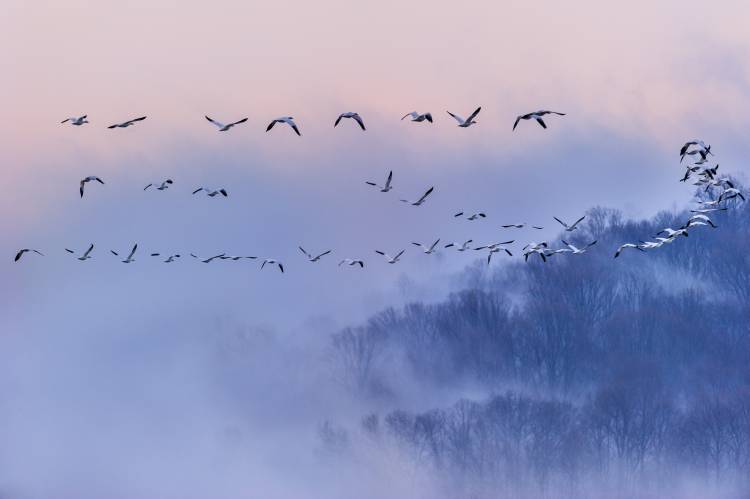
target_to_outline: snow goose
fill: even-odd
[[[639,244],[627,243],[625,243],[618,248],[614,256],[614,258],[618,258],[622,252],[626,249],[631,248],[636,249],[643,252],[644,251]]]
[[[84,194],[84,188],[85,184],[92,181],[96,181],[100,183],[100,184],[104,184],[104,183],[99,177],[95,176],[88,176],[81,180],[79,188],[80,196],[82,198]]]
[[[83,261],[92,258],[90,255],[94,247],[94,246],[93,242],[86,251],[81,255],[77,257],[78,260]],[[74,254],[76,253],[74,251],[67,248],[64,249],[69,253]]]
[[[126,128],[133,125],[138,122],[145,120],[148,117],[144,116],[137,118],[133,119],[120,123],[115,124],[108,126],[109,129],[120,128]]]
[[[136,260],[133,258],[138,246],[137,243],[136,243],[131,250],[129,254],[126,259],[122,260],[122,263],[130,263]],[[119,254],[113,250],[110,250],[112,254],[119,257]]]
[[[76,117],[71,117],[61,121],[61,125],[62,124],[69,122],[71,125],[76,126],[80,126],[84,124],[89,123],[89,121],[87,121],[87,115],[82,115],[84,116]]]
[[[268,258],[264,259],[261,266],[261,271],[265,266],[266,264],[271,265],[277,265],[282,274],[283,272],[284,274],[284,268],[282,263],[274,259],[273,259]]]
[[[317,262],[324,256],[332,252],[330,251],[332,250],[328,250],[317,255],[313,255],[300,246],[299,247],[300,251],[307,257],[308,261],[313,262]]]
[[[402,255],[405,251],[406,250],[402,250],[392,257],[386,253],[379,250],[375,250],[376,253],[381,255],[385,257],[388,264],[393,264],[397,263]]]
[[[196,255],[190,252],[190,256],[199,260],[200,262],[205,263],[209,263],[216,259],[221,259],[224,255],[225,257],[225,253],[220,254],[209,257],[201,257]]]
[[[192,193],[193,195],[197,193],[202,191],[206,192],[207,196],[213,197],[219,194],[223,195],[225,197],[229,197],[227,192],[224,188],[218,189],[214,189],[205,187],[201,187],[196,189]]]
[[[359,125],[364,132],[366,130],[365,126],[361,117],[358,113],[354,112],[346,112],[339,115],[334,124],[334,129],[338,125],[342,118],[347,118],[354,119]]]
[[[26,248],[19,250],[15,256],[14,261],[15,262],[19,261],[23,254],[29,252],[33,252],[39,255],[44,256],[39,250],[27,248]]]
[[[476,121],[474,120],[481,110],[481,107],[479,107],[466,119],[465,119],[449,111],[446,112],[458,122],[458,126],[461,127],[466,128],[476,123]]]
[[[436,241],[432,243],[429,247],[426,246],[416,242],[412,242],[412,244],[421,248],[425,254],[431,254],[435,252],[436,250],[437,245],[441,239],[437,239]]]
[[[570,232],[577,229],[577,225],[585,219],[585,216],[580,217],[577,221],[570,225],[556,217],[553,217],[557,222],[561,224],[566,232]]]
[[[428,112],[423,114],[420,114],[414,111],[404,115],[401,119],[402,120],[411,115],[411,120],[409,121],[416,122],[420,122],[427,121],[433,124],[433,119],[431,113]]]
[[[214,125],[218,127],[218,131],[222,132],[230,130],[233,127],[239,124],[244,123],[248,120],[248,118],[244,118],[240,120],[230,123],[224,124],[213,119],[205,115],[206,120],[207,120]]]
[[[388,192],[393,189],[392,184],[392,179],[393,173],[394,172],[390,171],[387,177],[385,184],[381,186],[374,182],[370,181],[366,181],[365,183],[371,186],[373,186],[379,188],[381,192],[386,193],[384,192]]]
[[[466,217],[467,220],[472,221],[476,220],[480,218],[486,218],[486,214],[483,212],[476,212],[478,213],[473,213],[467,216]],[[454,217],[455,218],[464,216],[464,212],[462,211],[455,214]]]
[[[339,262],[338,266],[344,265],[351,266],[359,265],[362,269],[364,267],[364,263],[363,260],[346,258]]]
[[[168,189],[169,186],[173,184],[173,180],[171,179],[167,179],[158,184],[155,188],[158,190],[162,191]],[[152,183],[151,183],[147,185],[146,185],[143,190],[145,191],[151,187],[157,185]]]
[[[434,188],[435,187],[430,187],[418,200],[414,201],[403,199],[399,200],[402,202],[407,203],[413,206],[419,206],[423,204],[429,195],[433,192]]]
[[[466,250],[470,249],[469,244],[474,241],[471,239],[464,241],[463,243],[453,242],[448,244],[444,246],[444,248],[455,247],[457,251],[462,252],[466,251]]]
[[[545,110],[541,110],[526,114],[517,116],[513,126],[513,130],[515,130],[520,120],[526,120],[535,119],[542,128],[547,129],[547,126],[543,120],[542,117],[546,115],[552,114],[561,116],[565,116],[565,113],[558,112]]]
[[[586,253],[588,249],[597,243],[597,240],[595,240],[590,243],[582,248],[579,248],[574,245],[569,243],[562,239],[563,244],[564,244],[568,247],[568,251],[573,254],[578,255]]]
[[[527,226],[529,224],[525,223],[520,223],[522,224],[511,224],[501,225],[501,228],[505,229],[510,228],[521,229]],[[543,227],[540,226],[530,225],[531,228],[538,230],[543,230]]]
[[[266,132],[270,131],[276,123],[282,123],[286,124],[292,128],[298,136],[302,136],[297,126],[292,117],[288,116],[289,117],[282,117],[274,119],[267,127]]]
[[[162,262],[165,263],[171,263],[175,261],[176,259],[181,257],[181,255],[179,254],[171,254],[167,257],[168,258]],[[160,256],[160,253],[151,253],[150,256],[154,257],[159,256]]]

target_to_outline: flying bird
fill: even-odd
[[[431,254],[435,252],[436,250],[437,245],[441,239],[437,239],[436,241],[432,243],[429,247],[426,246],[416,242],[412,242],[412,244],[421,248],[425,254]]]
[[[570,232],[577,229],[577,225],[586,218],[585,217],[585,216],[580,217],[577,221],[570,225],[556,217],[553,217],[557,222],[561,224],[566,232]]]
[[[515,130],[520,120],[526,120],[535,119],[542,128],[546,129],[548,127],[543,120],[542,117],[546,115],[553,114],[561,116],[565,116],[565,113],[558,112],[545,110],[541,110],[530,113],[522,115],[517,116],[513,126],[513,130]]]
[[[477,251],[486,249],[489,250],[487,261],[488,265],[490,264],[492,255],[501,251],[505,251],[509,256],[513,256],[510,250],[504,246],[511,244],[515,241],[513,240],[499,243],[494,243],[474,248]]]
[[[129,254],[125,260],[122,260],[122,263],[130,263],[134,261],[135,261],[133,257],[137,249],[137,243],[136,243],[131,250]],[[112,254],[119,257],[119,254],[113,250],[110,250]]]
[[[115,124],[108,126],[109,129],[120,128],[126,128],[133,125],[138,122],[144,120],[148,117],[144,116],[143,116],[138,118],[133,119],[120,123]]]
[[[300,246],[299,247],[300,251],[307,257],[308,261],[313,262],[318,262],[321,258],[322,257],[330,253],[331,253],[331,249],[324,252],[314,256],[308,252]]]
[[[401,119],[402,120],[411,115],[411,120],[409,121],[416,122],[420,122],[427,121],[433,124],[433,119],[431,113],[428,112],[423,114],[420,114],[414,111],[404,115]]]
[[[83,261],[92,258],[90,255],[94,247],[94,246],[93,242],[88,249],[81,255],[77,257],[78,260]],[[76,253],[74,251],[67,248],[64,249],[69,253],[74,254]]]
[[[71,117],[61,121],[61,124],[68,122],[72,125],[76,126],[80,126],[84,124],[89,123],[89,121],[87,121],[87,115],[82,115],[84,116],[76,117]]]
[[[482,212],[477,212],[479,213],[474,213],[466,217],[467,220],[472,221],[476,220],[479,218],[486,218],[486,214]],[[460,217],[464,215],[464,211],[462,211],[455,214],[454,218]]]
[[[267,258],[265,259],[264,259],[261,266],[261,270],[264,268],[266,264],[273,265],[277,265],[279,269],[283,274],[284,272],[284,268],[282,263],[274,259],[271,259]]]
[[[365,126],[361,117],[358,113],[354,112],[346,112],[339,115],[334,124],[334,128],[338,125],[342,118],[347,118],[354,119],[359,125],[363,131],[366,130]]]
[[[302,136],[297,126],[293,120],[293,117],[280,117],[282,118],[277,118],[272,121],[267,127],[266,132],[270,131],[276,123],[283,123],[288,125],[295,131],[298,136]]]
[[[231,123],[225,124],[219,122],[205,115],[206,120],[218,127],[219,131],[223,132],[229,130],[236,125],[246,122],[249,118],[244,118],[240,120]]]
[[[221,259],[224,255],[225,257],[225,253],[205,258],[204,257],[200,257],[190,252],[190,256],[197,259],[203,263],[209,263],[215,259]]]
[[[457,251],[462,252],[467,250],[471,248],[469,246],[472,241],[474,240],[470,239],[462,243],[454,242],[448,244],[444,246],[444,248],[455,247]]]
[[[618,248],[614,256],[614,258],[618,258],[622,252],[624,250],[629,248],[636,249],[640,251],[645,251],[639,246],[641,245],[630,243],[625,243]]]
[[[170,263],[174,262],[176,258],[180,258],[182,256],[179,254],[171,254],[167,257],[168,258],[162,262],[165,263]],[[151,253],[152,258],[153,257],[160,256],[160,253]]]
[[[535,243],[537,242],[532,242],[523,247],[522,249],[525,261],[528,261],[528,258],[530,255],[535,253],[539,255],[543,262],[546,262],[547,258],[548,244],[547,242]]]
[[[405,251],[406,250],[402,250],[394,256],[393,257],[384,252],[383,252],[379,250],[375,250],[376,253],[381,255],[385,257],[388,264],[394,264],[398,262],[400,257]]]
[[[167,179],[163,181],[160,184],[154,188],[161,191],[166,190],[169,186],[173,184],[173,180],[171,179]],[[156,184],[150,183],[144,187],[144,191],[151,187],[155,185]]]
[[[45,256],[41,252],[35,249],[25,248],[20,250],[19,250],[15,256],[14,261],[15,262],[19,261],[23,254],[29,252],[33,252],[41,256]]]
[[[475,119],[481,110],[481,107],[478,107],[467,119],[463,119],[463,118],[449,111],[446,112],[458,122],[458,126],[461,127],[466,128],[476,123]]]
[[[213,197],[219,194],[223,195],[224,197],[228,197],[228,195],[227,191],[223,188],[219,189],[214,189],[205,187],[202,187],[198,188],[192,192],[193,195],[197,193],[202,191],[206,192],[207,196],[212,197]]]
[[[365,183],[372,186],[378,187],[380,190],[380,192],[388,192],[393,189],[392,184],[392,179],[393,173],[394,172],[390,171],[387,177],[385,184],[381,186],[374,182],[370,181],[366,181]]]
[[[522,224],[511,224],[501,225],[501,228],[505,229],[510,228],[521,229],[527,226],[529,224],[525,223],[520,223]],[[539,226],[531,225],[530,227],[534,229],[541,230],[543,230],[543,227]]]
[[[88,176],[80,181],[80,188],[79,186],[80,197],[82,198],[84,194],[84,188],[85,184],[92,181],[96,181],[100,183],[100,184],[104,184],[104,183],[99,177],[95,176]]]
[[[718,201],[720,202],[724,201],[738,197],[744,202],[746,200],[744,196],[740,190],[736,188],[732,187],[724,190],[719,197]]]
[[[223,255],[218,257],[223,260],[228,260],[237,261],[241,259],[257,259],[257,257],[255,256],[231,256]]]
[[[430,187],[418,200],[414,201],[410,201],[405,199],[401,199],[402,202],[407,203],[413,206],[419,206],[423,204],[428,196],[433,192],[434,187]]]
[[[338,266],[344,265],[351,266],[359,265],[362,269],[364,266],[364,261],[359,259],[355,259],[345,258],[339,262]]]
[[[706,145],[703,141],[698,139],[694,139],[685,143],[680,150],[680,161],[681,163],[686,155],[693,155],[698,154],[701,156],[701,160],[706,160],[707,155],[713,155],[710,145]],[[697,149],[690,150],[691,146],[697,146]]]
[[[565,252],[569,252],[576,255],[582,254],[586,253],[588,249],[597,243],[597,240],[595,240],[590,243],[582,248],[579,248],[574,245],[569,243],[564,240],[561,241],[569,248],[562,250]]]

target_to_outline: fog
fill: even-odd
[[[9,2],[0,24],[0,62],[10,70],[0,83],[4,104],[0,164],[5,188],[0,200],[0,346],[0,498],[308,498],[671,497],[742,496],[747,484],[748,407],[747,210],[739,203],[716,219],[719,229],[699,230],[660,251],[611,259],[616,246],[684,222],[695,191],[680,182],[679,145],[697,136],[711,143],[722,171],[745,183],[750,147],[743,134],[750,124],[747,4],[637,3],[622,10],[588,0],[572,4],[481,1],[448,6],[425,1],[355,4],[333,0],[297,5],[226,1]],[[575,242],[597,237],[598,245],[581,257],[523,264],[518,250],[531,239],[560,242],[555,216],[569,221],[586,213],[588,222]],[[438,239],[444,243],[471,238],[478,244],[513,238],[514,258],[494,258],[491,267],[474,252],[423,255],[411,243]],[[661,401],[659,425],[613,436],[612,405],[636,420],[653,407],[633,400]],[[287,272],[260,268],[259,260],[196,262],[188,253],[278,257]],[[541,107],[566,112],[543,130],[532,121],[511,132],[514,116]],[[445,110],[465,115],[481,104],[477,127],[458,129]],[[280,126],[265,134],[270,118],[293,114],[304,136]],[[334,130],[333,121],[344,110],[362,114],[367,133],[347,121]],[[247,123],[220,134],[202,116],[226,121],[249,117]],[[434,125],[398,121],[411,110],[434,113]],[[200,185],[228,189],[228,199],[189,194]],[[381,195],[364,181],[382,182],[393,169],[395,191]],[[435,185],[430,201],[416,209],[397,201],[415,197]],[[297,247],[333,253],[314,265],[304,260]],[[109,251],[125,252],[137,241],[136,263],[123,265]],[[148,119],[129,129],[108,130],[105,126],[144,114]],[[87,175],[100,175],[106,185],[89,185],[80,200],[77,182]],[[499,231],[501,223],[543,224],[545,230]],[[81,128],[60,124],[61,119],[87,112],[91,123]],[[79,262],[63,249],[84,250],[94,242],[93,260]],[[373,250],[394,254],[406,248],[402,263],[388,266]],[[479,223],[452,218],[460,210],[489,214]],[[168,266],[150,252],[181,253],[181,260]],[[363,258],[364,270],[336,266],[342,258]],[[176,181],[168,191],[141,190],[168,177]],[[11,261],[21,247],[39,248],[45,253]]]

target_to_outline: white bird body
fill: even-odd
[[[299,248],[302,253],[307,257],[308,261],[313,262],[317,262],[324,256],[330,253],[331,253],[331,249],[317,255],[313,255],[309,253],[300,246]]]
[[[451,111],[446,112],[457,121],[459,127],[467,128],[476,123],[475,119],[481,110],[481,107],[478,107],[469,117],[465,119],[460,116],[450,112]]]
[[[569,251],[573,254],[578,255],[586,253],[589,248],[598,242],[595,240],[584,247],[583,248],[579,248],[574,245],[569,243],[562,239],[563,244],[564,244],[569,248],[565,251]]]
[[[527,226],[529,224],[525,223],[520,223],[522,224],[510,224],[502,225],[501,228],[505,229],[510,228],[521,229]],[[541,230],[543,230],[543,227],[539,226],[531,225],[530,227],[534,229]]]
[[[84,124],[89,123],[89,121],[87,121],[87,115],[82,115],[84,116],[76,117],[70,117],[62,121],[61,120],[61,124],[68,122],[72,125],[75,126],[80,126]]]
[[[645,251],[641,248],[639,244],[627,243],[625,243],[618,248],[614,256],[614,258],[618,258],[622,252],[624,250],[629,248],[636,249],[640,251]]]
[[[388,175],[385,184],[381,186],[374,182],[370,181],[366,181],[365,183],[372,186],[379,188],[380,192],[386,193],[393,189],[392,182],[392,178],[393,174],[392,169]]]
[[[486,214],[483,212],[476,212],[478,213],[473,213],[465,217],[468,221],[472,221],[476,220],[480,218],[486,218]],[[464,211],[457,213],[453,216],[455,217],[459,217],[464,216]]]
[[[515,130],[520,120],[528,120],[535,119],[542,128],[546,129],[547,127],[546,123],[543,121],[542,117],[546,115],[553,114],[561,116],[565,116],[565,113],[558,112],[545,110],[541,110],[533,112],[526,114],[517,116],[513,126],[513,130]]]
[[[227,191],[223,188],[219,189],[215,189],[206,187],[202,187],[195,189],[192,193],[193,195],[199,192],[204,191],[209,197],[213,197],[219,194],[223,195],[224,197],[228,197]]]
[[[120,128],[126,128],[146,119],[148,117],[144,116],[137,118],[133,119],[120,123],[114,124],[108,127],[109,129]]]
[[[413,206],[419,206],[423,204],[429,195],[433,192],[434,188],[435,187],[430,187],[418,200],[414,201],[407,200],[405,199],[401,199],[401,202],[407,203]]]
[[[92,258],[91,255],[90,255],[94,247],[94,246],[93,242],[86,251],[81,255],[77,257],[76,258],[81,261],[84,261]],[[76,253],[74,251],[67,248],[64,249],[69,253],[74,254]]]
[[[261,266],[261,270],[267,265],[265,264],[272,265],[276,265],[283,274],[284,272],[284,268],[282,263],[277,260],[269,258],[265,258],[267,259],[264,259]]]
[[[506,252],[509,256],[513,256],[510,250],[504,246],[511,244],[515,241],[511,240],[509,241],[488,244],[474,248],[474,250],[482,250],[487,249],[489,252],[487,260],[488,265],[490,264],[492,255],[495,253],[498,253],[502,251]]]
[[[457,251],[462,252],[471,249],[469,245],[474,240],[470,239],[462,243],[455,242],[445,245],[444,248],[455,247]]]
[[[240,120],[230,123],[224,124],[213,119],[205,115],[206,120],[218,127],[219,131],[223,132],[229,130],[233,127],[239,124],[246,122],[249,118],[244,118]]]
[[[586,216],[582,216],[582,217],[572,224],[568,225],[567,223],[556,217],[553,217],[557,222],[561,224],[566,232],[570,232],[577,229],[578,224],[584,220]]]
[[[81,180],[79,188],[80,196],[82,198],[84,194],[84,187],[86,183],[93,181],[99,182],[100,184],[104,184],[104,183],[99,177],[95,176],[88,176]]]
[[[282,123],[287,125],[291,127],[298,136],[302,136],[296,124],[291,116],[286,117],[282,117],[274,119],[267,127],[266,132],[270,131],[276,123]]]
[[[45,256],[39,250],[27,248],[26,248],[19,250],[15,256],[14,261],[16,262],[20,260],[24,253],[31,252],[35,253],[41,256]]]
[[[190,256],[197,259],[203,263],[209,263],[216,259],[220,259],[225,256],[225,253],[220,254],[209,257],[201,257],[196,255],[190,252]]]
[[[393,264],[397,263],[402,255],[405,251],[406,250],[402,250],[394,256],[393,257],[384,252],[383,252],[379,250],[375,250],[376,253],[381,255],[385,257],[388,264]]]
[[[344,112],[346,113],[341,113],[335,121],[334,128],[339,124],[342,118],[347,118],[355,120],[359,125],[364,132],[366,130],[365,126],[361,117],[358,113],[354,112]]]
[[[163,181],[159,184],[159,185],[155,187],[157,190],[161,191],[165,190],[169,188],[169,186],[173,184],[173,180],[171,179],[167,179]],[[144,187],[144,191],[151,187],[155,185],[156,184],[150,183]]]
[[[436,241],[432,243],[429,247],[416,242],[412,242],[412,244],[421,248],[425,254],[431,254],[435,252],[436,250],[437,245],[441,239],[437,239]]]
[[[432,124],[433,120],[431,113],[428,112],[423,114],[420,114],[414,111],[404,115],[401,119],[402,120],[411,115],[411,120],[409,121],[416,122],[422,122],[426,120]]]
[[[364,263],[363,260],[357,259],[345,258],[339,262],[338,266],[344,265],[351,266],[359,265],[362,269],[364,267]]]
[[[126,258],[126,259],[122,260],[122,263],[132,263],[134,260],[135,262],[134,255],[137,249],[137,243],[136,243],[131,250],[129,254]],[[110,250],[115,256],[119,256],[120,255],[116,252],[112,250]]]

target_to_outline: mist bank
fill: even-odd
[[[750,338],[750,260],[745,250],[750,242],[748,207],[736,201],[727,211],[710,214],[718,228],[693,227],[688,235],[655,250],[626,252],[614,260],[614,250],[622,243],[649,239],[666,227],[680,227],[690,216],[689,211],[663,212],[648,220],[626,220],[615,209],[595,208],[588,212],[585,227],[564,239],[580,246],[597,239],[597,245],[584,255],[558,254],[544,262],[537,258],[490,267],[479,261],[462,275],[463,288],[439,303],[413,303],[379,312],[364,324],[334,333],[331,343],[335,373],[347,381],[351,393],[377,409],[363,414],[360,423],[339,426],[339,440],[351,441],[350,446],[394,446],[457,497],[602,497],[741,497],[747,488],[750,468]]]

